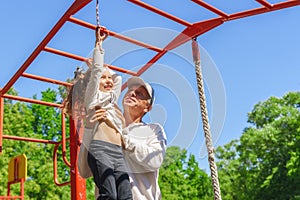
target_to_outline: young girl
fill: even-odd
[[[132,199],[129,177],[126,171],[122,148],[122,141],[121,137],[123,121],[115,112],[115,106],[121,91],[122,79],[107,67],[104,66],[104,51],[101,47],[102,39],[99,29],[96,32],[96,42],[93,54],[93,62],[91,68],[91,75],[85,95],[85,101],[88,118],[90,118],[86,125],[87,129],[93,127],[91,144],[89,146],[88,163],[93,175],[95,183],[99,189],[99,195],[98,199]],[[92,117],[96,108],[101,108],[106,109],[106,114],[107,118],[100,121],[95,121]]]
[[[88,150],[87,161],[90,169],[93,175],[94,181],[99,189],[99,195],[97,199],[132,199],[131,187],[130,186],[129,177],[126,171],[122,148],[122,139],[121,135],[124,118],[116,114],[115,107],[120,94],[122,81],[121,77],[107,67],[104,66],[104,51],[101,46],[103,39],[100,34],[100,30],[96,29],[96,40],[95,47],[93,51],[93,60],[88,60],[88,64],[90,68],[88,72],[89,77],[84,98],[84,102],[86,113],[86,120],[83,141],[80,148],[84,148]],[[95,110],[101,108],[106,109],[106,118],[98,121],[94,118]]]

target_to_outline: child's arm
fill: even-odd
[[[87,110],[93,107],[97,104],[97,94],[99,91],[100,78],[101,78],[104,68],[103,66],[104,62],[104,50],[102,49],[100,49],[99,45],[96,45],[93,52],[93,60],[91,68],[90,67],[91,73],[90,78],[88,82],[87,87],[85,94],[85,102]]]

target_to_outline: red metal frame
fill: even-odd
[[[0,200],[13,199],[19,199],[24,200],[25,191],[24,188],[25,179],[23,178],[13,181],[7,183],[7,196],[0,196]],[[17,184],[15,183],[20,183],[20,195],[18,196],[10,196],[10,189],[12,184]]]
[[[209,4],[202,0],[192,0],[195,4],[212,12],[218,15],[218,17],[201,21],[195,23],[191,23],[184,20],[159,9],[140,0],[128,0],[129,2],[148,10],[161,16],[185,26],[185,29],[179,34],[163,48],[159,48],[114,32],[110,30],[103,29],[108,35],[145,48],[158,53],[136,72],[114,66],[108,65],[112,69],[132,75],[140,76],[169,51],[207,32],[217,27],[225,22],[238,19],[273,11],[300,5],[300,0],[291,0],[272,4],[265,0],[255,0],[260,7],[235,13],[229,14]],[[86,58],[52,48],[46,46],[64,25],[68,21],[86,28],[95,30],[96,26],[87,22],[77,19],[72,16],[93,0],[75,0],[75,1],[51,30],[19,69],[8,82],[0,91],[0,155],[2,151],[2,138],[7,139],[22,140],[26,141],[46,143],[55,145],[55,149],[53,157],[55,168],[56,162],[56,152],[58,145],[62,144],[63,148],[63,153],[66,149],[66,140],[64,133],[65,123],[63,119],[62,123],[63,139],[59,142],[48,141],[37,139],[3,135],[4,102],[4,98],[55,107],[62,108],[62,104],[51,103],[7,94],[7,92],[20,77],[66,86],[70,86],[70,83],[60,81],[48,78],[25,73],[26,70],[41,52],[44,51],[84,62]],[[79,143],[79,134],[76,133],[74,122],[70,119],[70,164],[67,160],[64,153],[64,160],[71,169],[71,179],[69,183],[59,183],[55,181],[56,185],[62,185],[71,184],[72,199],[85,199],[85,180],[80,177],[76,165]],[[56,180],[56,172],[53,178]],[[122,87],[124,90],[126,83]]]
[[[24,188],[25,178],[20,178],[19,173],[20,166],[19,164],[20,160],[19,156],[18,158],[14,158],[14,180],[10,181],[8,181],[7,186],[7,196],[0,196],[0,199],[19,199],[24,200],[24,195],[25,193]],[[20,195],[18,196],[11,196],[11,185],[16,184],[16,183],[20,183]]]
[[[4,99],[1,95],[0,98],[0,156],[2,153],[2,147],[3,131],[3,127],[4,111]]]

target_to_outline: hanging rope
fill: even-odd
[[[214,200],[221,200],[221,196],[218,178],[218,174],[216,165],[214,161],[214,150],[212,146],[212,142],[209,123],[206,104],[206,100],[204,90],[202,72],[201,74],[200,55],[200,51],[195,37],[192,41],[193,61],[194,59],[196,75],[198,87],[198,91],[200,102],[201,112],[206,143],[208,154],[208,159],[211,172],[212,183],[214,192]]]

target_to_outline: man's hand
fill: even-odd
[[[90,122],[93,123],[96,121],[102,122],[100,121],[105,121],[107,120],[107,116],[106,109],[98,108],[100,107],[95,107],[95,114],[91,117]]]

